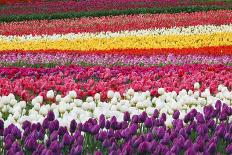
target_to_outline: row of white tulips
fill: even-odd
[[[0,40],[7,41],[12,41],[16,40],[20,41],[45,40],[53,40],[66,39],[70,40],[79,39],[103,38],[121,37],[138,36],[144,36],[175,35],[193,35],[200,34],[221,33],[231,33],[232,31],[232,24],[228,24],[230,25],[222,25],[218,26],[212,25],[203,25],[184,27],[163,28],[152,29],[136,30],[127,31],[129,30],[124,31],[114,32],[106,31],[108,32],[88,33],[78,33],[74,34],[74,33],[63,34],[43,35],[32,35],[12,36],[8,36],[0,35]]]
[[[158,89],[159,97],[151,97],[150,93],[149,91],[143,92],[136,92],[135,93],[133,89],[129,89],[122,97],[119,92],[108,91],[107,96],[109,101],[105,102],[100,101],[100,94],[96,93],[94,97],[87,97],[85,101],[76,98],[77,96],[75,91],[70,91],[66,96],[62,98],[61,95],[57,95],[51,90],[47,92],[47,97],[51,99],[55,97],[56,102],[51,104],[43,104],[43,96],[38,96],[31,101],[31,103],[27,103],[23,101],[18,102],[13,94],[9,94],[8,96],[2,96],[0,99],[0,118],[5,114],[9,114],[5,121],[5,125],[7,126],[12,123],[16,124],[20,129],[20,125],[23,121],[28,120],[32,122],[42,122],[46,116],[49,110],[53,110],[55,116],[59,121],[61,126],[69,126],[72,119],[76,119],[78,123],[79,122],[84,122],[90,118],[99,118],[100,115],[103,114],[108,118],[116,116],[119,121],[123,121],[123,114],[126,110],[132,115],[136,114],[140,114],[144,111],[146,111],[148,115],[152,115],[154,109],[158,109],[162,113],[167,113],[167,118],[166,125],[170,126],[173,119],[172,115],[175,110],[180,110],[180,118],[183,118],[187,112],[194,108],[199,112],[203,112],[203,107],[206,105],[214,105],[216,101],[220,99],[224,103],[232,106],[232,93],[225,87],[221,85],[217,88],[219,92],[215,95],[210,94],[209,88],[200,94],[198,90],[199,86],[199,82],[194,85],[196,91],[187,91],[183,89],[178,95],[175,91],[166,93],[163,87]],[[31,104],[32,108],[30,109],[28,114],[26,114],[26,104]]]

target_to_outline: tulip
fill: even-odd
[[[77,125],[76,121],[74,119],[71,121],[70,128],[70,132],[73,133],[76,131]]]

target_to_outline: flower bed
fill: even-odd
[[[189,0],[182,3],[178,1],[124,0],[54,1],[33,1],[21,3],[16,0],[11,3],[0,7],[0,154],[13,155],[59,155],[63,154],[76,155],[86,155],[90,154],[99,155],[110,155],[175,154],[196,155],[232,154],[232,38],[232,5],[228,2],[201,2]]]

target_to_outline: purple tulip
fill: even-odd
[[[113,142],[110,148],[110,151],[115,150],[117,150],[117,146],[116,142]]]
[[[166,120],[166,114],[164,113],[162,113],[160,119],[161,120],[165,122]]]
[[[130,121],[130,114],[127,110],[124,114],[124,119],[123,117],[124,121],[128,122],[126,121]]]
[[[122,127],[120,128],[125,129],[128,127],[128,122],[124,121],[120,123],[123,125],[121,125]]]
[[[110,138],[114,136],[114,130],[113,129],[109,129],[107,133],[107,137]]]
[[[99,151],[95,151],[94,154],[95,155],[104,155]]]
[[[116,131],[114,135],[117,140],[120,140],[122,136],[121,137],[121,133],[118,129],[118,131]]]
[[[11,132],[16,139],[20,139],[21,137],[21,131],[15,126],[14,126],[11,131]]]
[[[146,139],[149,143],[150,142],[153,140],[153,134],[149,132],[149,133],[146,134]]]
[[[115,130],[117,129],[117,118],[114,116],[113,116],[110,121],[110,127]]]
[[[209,153],[213,154],[216,150],[216,143],[211,143],[210,145],[209,143],[208,149],[207,149]]]
[[[161,144],[166,145],[168,144],[170,140],[170,136],[169,133],[166,132],[164,136],[160,141]]]
[[[185,155],[196,155],[196,151],[191,147],[190,148],[189,147],[185,153]]]
[[[102,127],[102,130],[105,126],[105,117],[102,113],[99,118],[99,123],[101,129]]]
[[[159,111],[156,109],[155,109],[152,115],[153,118],[155,119],[159,117]]]
[[[132,123],[129,128],[130,134],[132,135],[136,134],[138,129],[138,125],[134,123]]]
[[[44,129],[48,129],[49,125],[49,120],[46,118],[45,118],[42,124],[42,126]]]
[[[32,138],[30,138],[26,140],[25,143],[25,147],[27,150],[31,150],[32,151],[36,150],[37,146],[37,142],[36,139]]]
[[[188,137],[188,135],[185,128],[181,128],[179,131],[179,135],[182,135],[186,140]]]
[[[55,118],[54,112],[53,111],[49,111],[47,115],[47,117],[49,121],[53,121]]]
[[[148,146],[148,142],[145,141],[145,142],[140,143],[138,147],[138,152],[141,153],[146,153],[147,151]]]
[[[111,143],[109,139],[105,139],[102,144],[103,147],[106,148],[110,147],[111,145]]]
[[[92,129],[91,128],[91,133],[95,135],[99,132],[100,128],[100,126],[98,125],[94,125]]]
[[[110,124],[111,124],[109,120],[107,120],[105,124],[105,128],[108,129],[110,128]]]
[[[22,125],[22,129],[25,130],[26,128],[30,128],[31,124],[30,122],[26,120],[27,121],[24,121]]]
[[[136,125],[139,121],[139,116],[137,115],[133,115],[132,118],[132,123],[136,123]]]
[[[213,130],[216,128],[216,124],[215,120],[211,119],[207,122],[208,129],[209,128]]]
[[[69,137],[71,137],[68,132],[66,132],[63,137],[63,140],[62,141],[64,145],[70,145],[71,143],[71,139],[70,141],[71,138]]]
[[[51,151],[55,153],[59,153],[60,149],[60,145],[59,145],[58,141],[53,141],[50,146]]]
[[[0,129],[4,129],[4,122],[1,118],[0,121]]]
[[[228,154],[232,154],[232,143],[230,144],[226,147],[226,151]]]
[[[186,151],[188,148],[192,147],[192,141],[188,139],[184,142],[183,146]]]
[[[197,122],[201,124],[205,123],[204,116],[200,113],[198,112],[196,116],[196,118]]]
[[[59,136],[63,136],[67,131],[67,128],[65,127],[61,127],[63,126],[59,127],[58,132]]]
[[[16,139],[12,136],[14,135],[9,134],[4,138],[5,148],[8,150],[10,148],[15,140]]]
[[[73,119],[70,124],[70,132],[73,133],[74,133],[77,127],[77,124],[75,120]]]
[[[143,142],[143,138],[141,137],[140,137],[136,139],[132,145],[135,149],[136,148],[140,145],[139,144]]]
[[[139,115],[139,120],[140,122],[144,122],[145,121],[147,117],[147,113],[144,111],[143,110],[142,114]]]
[[[50,141],[56,141],[58,137],[58,131],[53,131],[50,136],[50,138],[49,136]]]
[[[222,121],[223,121],[227,120],[228,114],[227,116],[226,110],[223,109],[219,116],[219,120]]]
[[[98,136],[98,140],[102,142],[107,138],[107,132],[106,131],[103,131],[99,132]]]
[[[84,124],[80,123],[77,125],[77,130],[80,131],[82,131],[83,125]]]
[[[216,111],[217,109],[220,113],[222,105],[222,104],[220,100],[217,100],[215,104]]]
[[[9,151],[12,151],[13,153],[17,152],[21,150],[21,148],[18,142],[16,140],[12,145]]]
[[[212,117],[214,113],[214,109],[213,106],[205,106],[203,109],[204,115],[206,120],[208,120]]]
[[[130,145],[125,145],[122,149],[122,154],[130,155],[133,154],[133,151]],[[119,152],[115,152],[117,153]],[[118,154],[116,154],[116,155],[117,155]]]
[[[165,129],[162,127],[160,127],[155,130],[157,138],[161,139],[161,137],[162,139],[165,134]],[[154,129],[154,128],[153,127],[153,129]]]
[[[25,154],[21,151],[19,151],[14,154],[16,155],[23,155]]]
[[[153,123],[151,118],[147,117],[144,123],[145,127],[150,128],[153,126]]]
[[[171,148],[171,150],[170,151],[175,154],[179,154],[180,150],[180,147],[179,146],[174,144]]]
[[[130,129],[126,128],[128,129],[125,129],[121,131],[121,135],[124,139],[128,139],[131,135],[130,133]]]
[[[178,119],[180,114],[181,113],[177,110],[175,110],[173,114],[173,119]]]
[[[85,132],[89,132],[92,127],[91,124],[90,124],[87,122],[85,122],[82,127],[82,130]]]

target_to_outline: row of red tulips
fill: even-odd
[[[63,53],[70,54],[78,54],[82,55],[95,54],[118,54],[129,55],[133,56],[138,55],[148,56],[155,55],[166,55],[166,56],[170,54],[179,55],[193,55],[198,56],[196,55],[203,56],[228,56],[232,55],[231,48],[232,50],[232,46],[214,46],[210,47],[192,48],[183,48],[179,49],[175,48],[155,49],[122,49],[102,50],[90,50],[86,51],[74,50],[57,50],[53,49],[49,50],[35,50],[31,51],[21,50],[8,50],[0,51],[0,54],[5,55],[11,53],[26,53],[37,54],[42,53],[55,54]]]
[[[0,11],[0,16],[23,14],[53,13],[62,12],[75,12],[88,11],[111,10],[120,10],[140,8],[164,7],[168,7],[189,6],[221,6],[226,7],[227,3],[223,2],[198,2],[191,0],[186,1],[176,0],[159,0],[154,2],[153,0],[116,0],[118,1],[110,0],[100,0],[78,1],[71,0],[63,1],[44,1],[22,0],[0,0],[0,4],[12,4],[2,8]],[[21,3],[13,4],[21,1],[21,2],[25,1],[32,2],[34,3]]]
[[[58,67],[50,69],[42,68],[20,68],[14,67],[4,68],[0,68],[0,95],[7,95],[12,93],[27,101],[30,100],[40,93],[40,95],[46,97],[46,92],[51,89],[64,95],[70,90],[74,90],[77,92],[78,98],[83,98],[89,95],[93,95],[99,92],[101,93],[102,100],[106,99],[108,90],[118,91],[122,94],[130,88],[132,88],[136,91],[150,91],[152,95],[157,95],[157,89],[163,87],[167,92],[174,91],[178,92],[183,89],[194,90],[193,84],[198,81],[201,85],[200,90],[204,90],[208,87],[213,94],[217,93],[217,88],[220,83],[228,87],[228,89],[232,89],[232,67],[220,65],[208,66],[210,65],[186,65],[182,66],[149,67],[148,67],[114,67],[110,68],[100,67],[87,67],[87,68],[75,66],[64,67]]]
[[[193,13],[189,13],[167,14],[159,14],[133,15],[126,15],[110,17],[81,18],[79,19],[55,20],[50,21],[46,20],[38,21],[37,20],[33,21],[16,22],[6,23],[0,23],[0,35],[30,35],[53,34],[64,34],[68,33],[91,32],[103,32],[109,31],[114,32],[126,30],[138,30],[143,29],[162,28],[181,27],[203,25],[215,25],[232,24],[232,11],[228,10],[220,10],[218,11],[199,12]]]

